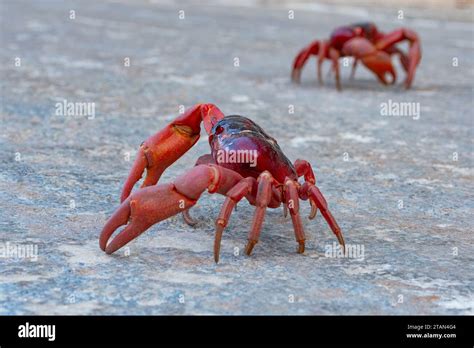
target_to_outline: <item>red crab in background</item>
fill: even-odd
[[[297,55],[293,63],[292,78],[294,82],[300,82],[301,71],[308,58],[313,55],[318,57],[317,68],[318,81],[322,84],[321,68],[324,60],[329,58],[332,62],[332,67],[335,73],[336,85],[340,91],[341,87],[338,58],[349,56],[354,57],[351,75],[352,79],[359,60],[378,77],[379,81],[386,85],[390,83],[386,78],[387,73],[391,75],[391,85],[396,81],[396,73],[391,61],[391,55],[398,54],[402,65],[407,74],[404,87],[410,88],[414,78],[416,69],[421,59],[421,45],[418,36],[414,31],[404,28],[398,29],[387,34],[381,33],[373,23],[361,23],[336,28],[332,33],[329,40],[312,42]],[[394,45],[406,39],[409,43],[409,50],[407,55]]]
[[[218,263],[222,232],[227,225],[234,207],[244,197],[256,207],[245,251],[248,256],[258,241],[265,214],[266,208],[277,208],[283,203],[285,217],[289,209],[298,246],[298,253],[303,253],[305,248],[305,236],[299,210],[299,199],[310,201],[311,207],[310,219],[315,218],[318,208],[343,247],[344,241],[340,228],[328,208],[327,202],[315,184],[316,180],[311,166],[306,160],[296,160],[293,165],[283,153],[276,141],[250,119],[238,115],[225,116],[214,104],[198,104],[170,123],[166,127],[143,142],[122,192],[121,199],[122,203],[106,223],[100,235],[100,248],[110,255],[138,236],[154,224],[182,212],[186,222],[191,225],[195,223],[190,216],[188,210],[195,205],[203,192],[207,189],[209,193],[217,193],[227,196],[216,221],[216,231],[214,247],[214,258]],[[177,178],[172,183],[156,184],[164,170],[191,148],[199,140],[202,121],[209,136],[211,154],[201,156],[197,161],[196,166]],[[221,160],[229,157],[221,156],[237,150],[252,151],[256,156],[253,163],[237,163]],[[130,194],[136,182],[140,180],[145,169],[147,174],[141,188]],[[118,227],[129,223],[108,245],[108,240]],[[305,177],[302,185],[298,181],[298,177]]]

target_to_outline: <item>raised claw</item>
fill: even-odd
[[[192,147],[198,140],[200,136],[201,123],[204,123],[204,127],[209,134],[214,124],[224,117],[223,113],[213,104],[199,104],[187,110],[183,115],[178,117],[164,128],[144,141],[141,145],[129,175],[124,185],[121,196],[122,203],[130,194],[134,186],[142,177],[146,168],[146,177],[143,182],[142,187],[148,186],[156,184],[164,171]]]

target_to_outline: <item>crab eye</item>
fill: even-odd
[[[224,128],[223,127],[219,125],[219,126],[216,127],[215,134],[217,135],[223,132],[224,130]]]

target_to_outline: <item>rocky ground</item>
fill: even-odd
[[[179,7],[168,2],[120,1],[5,1],[1,1],[0,221],[0,314],[474,314],[473,191],[473,56],[472,23],[421,17],[405,9],[403,19],[398,19],[398,10],[282,3],[270,6],[247,1],[236,7],[221,1],[198,6],[188,1]],[[319,185],[344,232],[347,243],[360,253],[351,257],[330,257],[335,238],[321,218],[304,222],[308,241],[305,255],[297,255],[291,222],[283,217],[280,209],[268,211],[261,237],[250,258],[242,254],[254,208],[242,202],[224,235],[220,263],[216,265],[212,256],[214,221],[224,197],[204,194],[192,214],[201,221],[195,228],[188,227],[179,216],[159,223],[114,256],[107,256],[98,248],[99,231],[118,204],[121,187],[140,143],[179,114],[180,105],[188,107],[200,102],[214,102],[227,114],[241,114],[252,118],[275,138],[290,159],[305,158],[315,166]],[[330,74],[322,87],[316,81],[314,60],[305,68],[301,86],[289,82],[290,65],[298,50],[315,38],[325,38],[336,25],[374,19],[385,32],[404,25],[417,31],[422,38],[423,56],[412,90],[406,91],[401,85],[404,75],[398,63],[399,83],[385,88],[362,66],[353,81],[349,79],[350,67],[343,67],[343,92],[337,92]],[[204,133],[201,141],[164,174],[161,182],[168,182],[191,166],[199,155],[209,152]],[[95,109],[87,116],[57,114],[56,102],[91,102]],[[384,106],[414,103],[407,116],[384,116]],[[303,203],[303,215],[307,217],[310,207]],[[294,10],[294,19],[289,19],[289,10]]]

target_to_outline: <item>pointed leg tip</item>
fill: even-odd
[[[248,242],[245,248],[245,252],[247,256],[250,256],[254,247],[256,243],[255,241],[248,241]]]
[[[340,235],[337,235],[337,238],[339,242],[343,249],[343,250],[345,254],[345,242],[343,237],[342,234],[338,234]]]
[[[305,249],[305,241],[300,241],[298,246],[297,253],[302,254],[304,253]]]
[[[216,264],[218,263],[220,255],[220,249],[222,236],[225,226],[222,225],[218,223],[216,223],[216,227],[214,245],[214,259]]]
[[[214,251],[214,260],[216,264],[219,262],[220,254],[220,248],[216,248],[215,246]]]
[[[300,74],[301,70],[299,69],[294,69],[292,72],[291,76],[291,80],[295,83],[299,84],[300,82]]]

